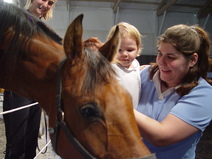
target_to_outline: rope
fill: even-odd
[[[39,152],[34,158],[35,159],[40,155],[43,151],[51,142],[51,139]]]
[[[45,131],[45,135],[46,145],[47,143],[48,137],[47,126],[47,122],[46,115],[45,111],[42,110],[43,114],[42,112],[44,121],[45,129],[44,127]],[[42,151],[40,149],[39,144],[37,146],[38,151],[40,152],[40,150],[42,152],[43,155],[44,154],[47,152],[47,147],[46,150],[43,152],[43,149]],[[41,120],[42,120],[42,119],[41,118]]]
[[[27,108],[31,107],[38,104],[38,102],[37,102],[23,106],[17,108],[2,112],[0,114],[1,115],[7,114],[17,111]],[[36,159],[42,152],[43,154],[44,149],[51,143],[51,139],[41,150],[40,149],[38,154],[37,152],[37,155],[33,158]],[[44,113],[44,117],[45,119],[45,115]],[[47,126],[46,122],[45,125],[46,126]]]
[[[6,111],[0,113],[0,115],[2,115],[14,112],[20,110],[30,107],[31,107],[38,104],[38,102],[37,102],[27,105],[19,107],[18,108]]]
[[[10,113],[20,110],[30,107],[31,107],[38,104],[38,102],[36,102],[31,104],[23,106],[22,106],[18,108],[6,111],[5,111],[1,113],[0,114],[1,115]],[[46,144],[41,150],[40,149],[38,154],[37,152],[37,155],[33,158],[36,159],[41,153],[44,154],[43,152],[45,148],[46,149],[45,151],[46,153],[47,149],[46,150],[47,147],[51,142],[51,140],[47,143]],[[46,126],[47,128],[47,124],[45,119],[45,127]],[[45,114],[44,113],[44,118],[45,118]],[[46,140],[47,142],[47,138],[46,136]],[[46,134],[47,136],[47,131]]]

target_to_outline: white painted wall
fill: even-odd
[[[149,55],[156,54],[155,48],[156,44],[155,45],[156,39],[157,31],[156,30],[157,28],[155,12],[150,11],[134,10],[128,10],[124,9],[126,10],[120,10],[118,16],[118,18],[116,18],[117,22],[117,23],[123,21],[127,22],[135,26],[140,32],[143,36],[143,40],[142,38],[143,43],[143,47],[142,54]]]
[[[122,21],[128,22],[138,28],[138,29],[144,37],[143,42],[144,48],[142,54],[147,55],[154,55],[157,53],[156,48],[156,42],[158,34],[162,33],[169,27],[176,24],[187,24],[191,25],[198,24],[203,27],[205,22],[206,22],[206,18],[198,20],[194,14],[187,13],[167,12],[165,15],[157,16],[155,11],[139,10],[125,9],[121,9],[114,15],[112,8],[105,8],[83,7],[70,7],[70,13],[65,6],[56,6],[54,11],[54,15],[51,20],[46,22],[49,25],[62,37],[64,37],[67,28],[71,21],[80,14],[84,13],[83,26],[84,30],[83,37],[84,40],[92,36],[97,37],[102,41],[105,42],[108,33],[111,27],[115,24]],[[205,29],[210,33],[212,33],[212,15],[207,21]]]
[[[66,30],[68,26],[78,15],[83,14],[84,14],[83,23],[83,27],[84,29],[83,34],[83,38],[84,40],[90,37],[98,37],[103,43],[105,40],[109,30],[114,23],[114,15],[111,8],[90,8],[80,7],[82,8],[76,7],[71,7],[69,12],[66,7],[56,7],[54,11],[54,15],[52,19],[45,22],[49,25],[62,37],[64,37]]]

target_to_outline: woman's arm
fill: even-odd
[[[182,120],[171,114],[168,114],[166,118],[161,122],[159,122],[151,118],[150,118],[143,114],[135,110],[134,111],[134,112],[139,130],[141,134],[141,136],[156,146],[165,146],[176,143],[190,136],[200,130],[196,128],[187,123]]]

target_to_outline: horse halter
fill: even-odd
[[[61,70],[66,60],[66,58],[63,58],[58,67],[57,76],[56,101],[56,123],[54,128],[49,128],[49,133],[52,134],[53,134],[52,145],[55,152],[57,153],[57,147],[58,135],[61,128],[64,132],[66,136],[72,144],[85,159],[96,159],[96,157],[95,157],[88,152],[75,137],[73,133],[64,120],[65,113],[64,113],[63,109],[63,105],[61,97],[62,89],[61,72]],[[60,115],[60,119],[59,117]]]

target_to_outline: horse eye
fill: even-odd
[[[96,105],[97,104],[90,103],[88,104],[83,105],[80,109],[80,111],[83,117],[87,119],[98,118],[101,116],[101,115],[100,111]]]

